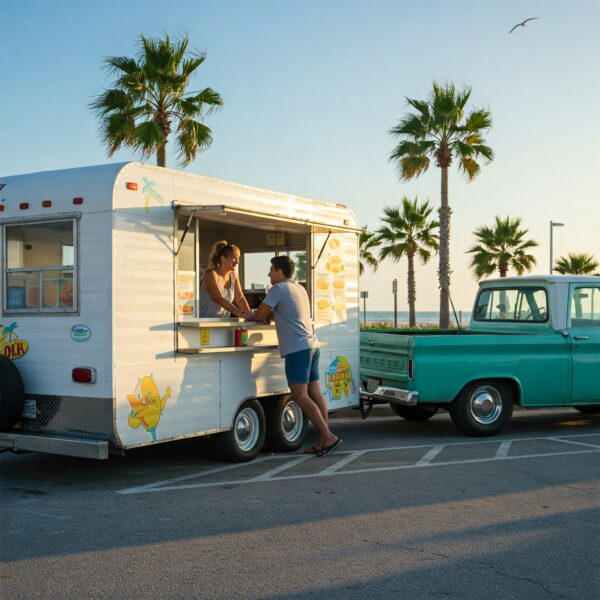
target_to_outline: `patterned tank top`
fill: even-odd
[[[210,294],[205,287],[204,278],[203,278],[200,291],[200,306],[199,310],[200,314],[200,318],[207,317],[229,317],[230,313],[226,309],[215,303]],[[217,276],[217,282],[222,296],[232,304],[235,296],[235,272],[231,271],[229,275],[229,287],[224,287],[222,283],[221,277]]]

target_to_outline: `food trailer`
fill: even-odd
[[[251,308],[257,308],[268,290],[270,257],[287,253],[296,263],[295,277],[309,294],[315,331],[321,345],[321,385],[331,411],[359,405],[359,297],[358,228],[354,215],[346,205],[332,204],[140,163],[124,163],[5,177],[0,178],[0,245],[2,257],[0,332],[0,447],[99,458],[141,446],[196,436],[216,435],[226,457],[237,462],[254,458],[265,444],[275,451],[295,451],[303,442],[307,423],[298,406],[291,402],[273,323],[246,322],[235,318],[200,318],[198,302],[201,282],[212,244],[222,238],[242,249],[238,275]],[[235,346],[235,328],[247,329],[247,345]]]

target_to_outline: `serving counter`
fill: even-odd
[[[247,321],[236,318],[192,318],[178,322],[177,334],[178,344],[178,352],[185,354],[270,351],[278,348],[277,338],[274,324]],[[235,330],[238,326],[247,329],[247,346],[234,347]]]

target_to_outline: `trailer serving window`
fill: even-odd
[[[193,282],[191,272],[184,269],[185,262],[191,266],[192,261],[179,258],[177,266],[178,278],[188,278],[188,291],[199,290],[205,269],[209,267],[208,261],[211,247],[217,240],[224,240],[239,247],[242,252],[238,272],[244,294],[251,308],[257,308],[266,295],[270,282],[267,275],[271,256],[284,254],[290,256],[296,264],[295,279],[307,289],[309,298],[313,297],[311,272],[319,258],[325,269],[325,257],[329,255],[326,249],[333,243],[332,234],[338,235],[348,233],[355,239],[357,231],[350,227],[316,223],[307,219],[276,214],[265,214],[224,205],[176,205],[178,229],[177,253],[183,255],[186,251],[186,245],[193,246],[191,239],[196,241],[195,265]],[[345,282],[339,281],[332,282],[331,292],[334,288],[341,294],[346,292]],[[180,316],[198,316],[197,304],[193,312],[178,311]],[[338,260],[342,260],[343,252],[335,250]],[[346,310],[340,301],[340,310]],[[328,306],[334,306],[333,300]]]
[[[78,311],[77,284],[77,218],[65,219],[3,225],[4,255],[3,275],[4,279],[3,313],[25,313],[72,313]]]

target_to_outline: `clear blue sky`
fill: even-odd
[[[473,242],[473,230],[479,225],[492,223],[495,215],[521,217],[532,238],[538,241],[536,273],[548,273],[550,219],[566,223],[555,231],[554,257],[573,251],[587,251],[600,259],[600,200],[598,190],[600,65],[600,4],[596,0],[542,1],[265,0],[207,1],[201,0],[85,0],[0,0],[0,175],[138,159],[132,152],[123,151],[108,160],[87,103],[110,82],[101,66],[104,55],[135,55],[138,35],[189,34],[192,46],[208,54],[193,89],[211,86],[224,96],[225,108],[207,120],[216,141],[187,169],[191,172],[350,205],[361,223],[375,229],[384,206],[397,204],[403,195],[429,200],[439,206],[439,168],[412,182],[403,184],[387,159],[394,144],[387,131],[407,112],[405,97],[426,98],[434,79],[473,87],[472,106],[489,108],[495,123],[487,138],[497,158],[469,185],[455,170],[450,175],[450,203],[453,208],[451,257],[453,273],[452,294],[458,309],[469,310],[476,285],[469,271],[465,251]],[[370,292],[369,309],[392,309],[391,280],[396,276],[400,283],[399,309],[406,309],[406,264],[382,263],[377,274],[366,274],[361,285]],[[437,310],[436,261],[417,271],[417,309]],[[533,15],[540,18],[508,35],[513,24]],[[177,166],[169,155],[169,166]]]

